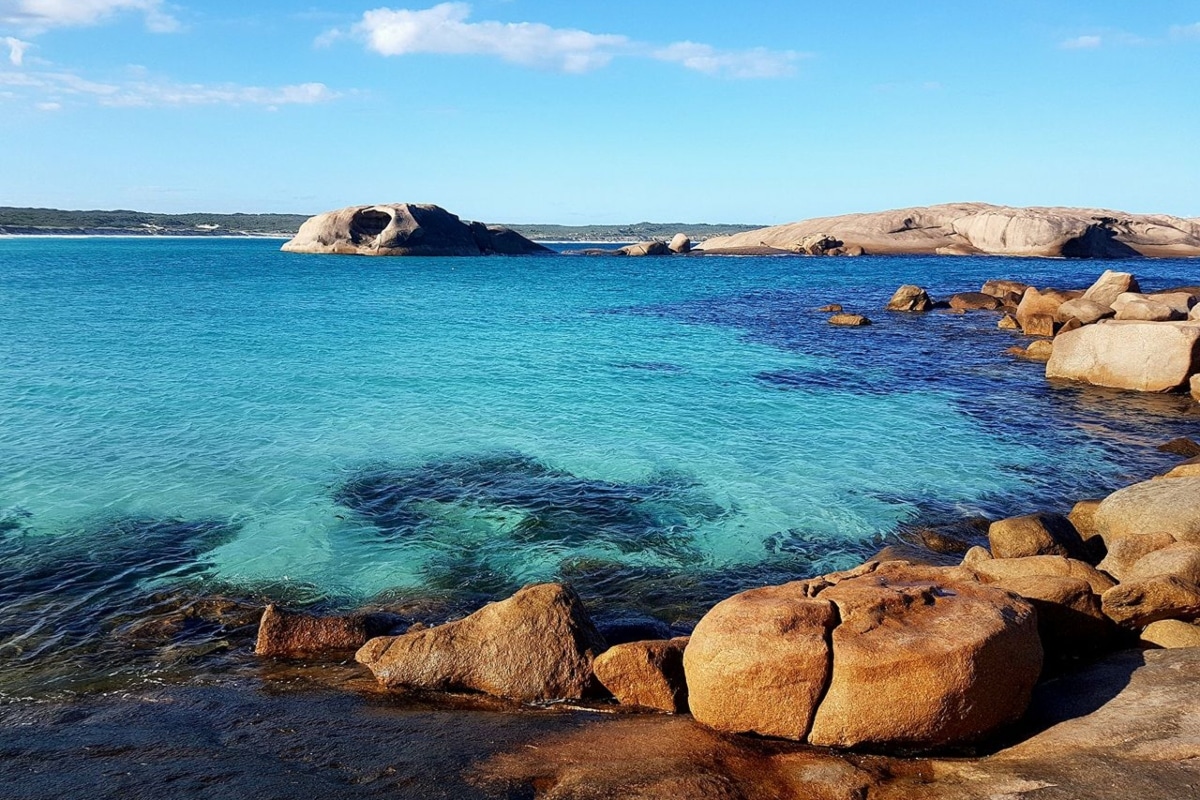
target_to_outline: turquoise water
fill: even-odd
[[[78,589],[86,595],[113,581],[142,591],[179,581],[224,592],[353,606],[384,593],[490,599],[531,581],[570,577],[599,605],[686,623],[713,599],[745,585],[842,568],[870,553],[900,522],[1057,508],[1139,478],[1164,461],[1151,446],[1197,427],[1189,401],[1049,387],[1037,365],[1014,363],[1000,352],[1014,342],[991,314],[903,316],[878,311],[897,284],[916,281],[938,292],[974,290],[987,278],[1016,277],[1042,285],[1086,285],[1107,263],[970,258],[685,258],[634,260],[573,257],[379,260],[282,254],[273,240],[0,240],[0,523],[10,552],[4,603],[62,590],[45,582],[55,563],[138,563]],[[1130,266],[1152,288],[1198,282],[1195,261],[1143,261]],[[832,329],[815,309],[829,301],[869,313],[878,324],[866,329]]]

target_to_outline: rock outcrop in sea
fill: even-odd
[[[508,228],[476,222],[467,222],[439,206],[424,204],[396,203],[370,206],[354,206],[313,216],[301,226],[295,237],[282,246],[282,251],[295,253],[388,256],[443,256],[520,255],[551,252]]]
[[[1200,256],[1200,222],[1167,215],[1134,214],[1113,210],[1051,207],[1018,208],[977,203],[950,204],[818,218],[710,239],[698,246],[705,253],[800,252],[813,254],[813,242],[839,242],[838,248],[819,248],[821,254],[864,253],[876,255],[908,254],[971,255],[984,254],[1018,256],[1100,258]]]

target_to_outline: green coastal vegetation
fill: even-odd
[[[39,208],[0,207],[0,235],[166,235],[227,236],[231,235],[292,236],[310,216],[301,214],[249,213],[220,214],[212,213],[168,214],[126,210],[66,210]],[[507,225],[527,238],[544,241],[585,242],[621,242],[667,239],[680,232],[697,241],[717,236],[726,236],[753,230],[761,226],[739,224],[660,223],[640,222],[631,224],[570,226],[551,224]]]

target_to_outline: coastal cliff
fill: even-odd
[[[1099,258],[1200,256],[1200,221],[1164,215],[1132,214],[1113,210],[1048,207],[1017,208],[979,203],[958,203],[811,219],[707,240],[699,248],[708,253],[736,253],[769,250],[796,251],[799,244],[818,236],[837,240],[846,248],[861,248],[867,254],[986,255]]]

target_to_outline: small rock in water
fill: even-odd
[[[372,638],[389,633],[404,622],[398,615],[383,613],[366,613],[343,616],[318,616],[281,610],[271,603],[264,611],[260,624],[255,650],[257,656],[294,657],[332,652],[357,650]]]
[[[819,312],[828,313],[839,313],[844,310],[842,305],[834,303],[826,305],[818,309]]]
[[[1186,458],[1194,458],[1200,456],[1200,443],[1186,437],[1179,437],[1156,447],[1159,451],[1176,455]]]
[[[953,295],[949,300],[950,308],[967,311],[976,310],[995,310],[1000,308],[1002,304],[1000,299],[992,295],[979,292],[967,292]]]
[[[837,326],[856,327],[868,326],[872,324],[870,319],[862,315],[847,313],[838,313],[828,319],[829,324]]]
[[[886,310],[893,311],[915,313],[922,313],[931,310],[934,306],[933,302],[927,292],[919,286],[913,285],[904,285],[898,288],[886,306]]]
[[[1015,317],[1011,314],[1005,314],[998,322],[997,327],[1002,330],[1020,330],[1020,325]]]

